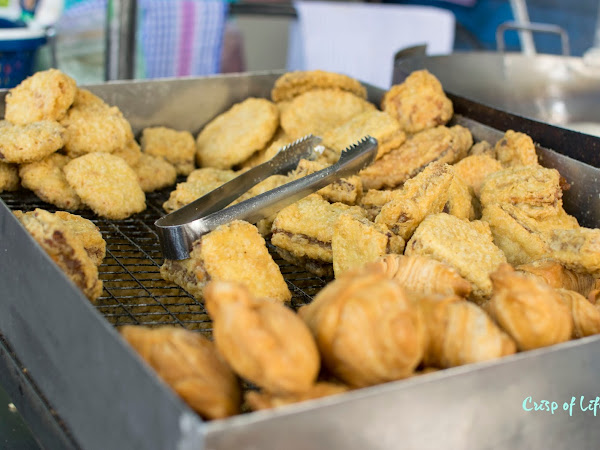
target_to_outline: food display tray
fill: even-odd
[[[176,324],[210,335],[211,325],[201,302],[159,276],[162,255],[153,224],[163,213],[161,205],[169,195],[169,189],[147,195],[147,210],[121,222],[102,219],[82,210],[81,214],[97,223],[107,243],[107,255],[99,271],[105,288],[99,301],[93,306],[49,258],[14,217],[10,210],[53,209],[26,190],[0,194],[0,381],[42,445],[48,448],[119,449],[287,449],[510,448],[592,448],[600,441],[599,408],[594,410],[593,402],[600,393],[600,337],[595,336],[506,357],[499,360],[458,367],[273,410],[242,414],[228,419],[205,422],[186,406],[156,375],[118,335],[118,326],[125,324]],[[170,80],[117,82],[87,87],[110,104],[119,107],[137,135],[144,127],[160,125],[197,132],[211,118],[248,96],[268,97],[278,72]],[[600,226],[600,198],[592,177],[599,175],[598,164],[568,145],[573,139],[589,139],[589,146],[598,145],[598,140],[518,117],[453,96],[457,122],[469,127],[477,139],[496,138],[509,128],[530,133],[537,143],[550,136],[554,138],[553,151],[538,148],[543,165],[558,168],[573,188],[565,194],[565,208],[587,226]],[[318,278],[276,258],[293,295],[293,308],[308,302],[329,280]],[[378,104],[383,92],[369,87],[369,99]],[[0,91],[1,105],[7,92]]]

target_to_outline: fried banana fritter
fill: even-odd
[[[135,165],[131,166],[137,175],[139,184],[144,192],[151,192],[175,184],[177,176],[177,170],[170,162],[159,156],[154,156],[143,152],[139,160]]]
[[[54,214],[61,219],[82,243],[88,255],[97,266],[101,265],[106,253],[106,243],[98,227],[93,222],[78,215],[69,213],[64,211],[58,211]]]
[[[600,230],[580,227],[572,229],[555,229],[549,232],[547,240],[551,258],[558,261],[566,267],[576,271],[593,274],[595,276],[600,275]]]
[[[531,138],[524,133],[507,130],[503,138],[498,141],[494,147],[498,161],[505,167],[534,166],[538,164],[538,160],[534,144]]]
[[[338,202],[353,206],[362,194],[362,183],[357,174],[349,177],[336,180],[331,184],[316,192],[328,201],[333,203]],[[293,178],[297,179],[311,174],[327,167],[328,164],[316,161],[312,161],[301,159],[297,167],[292,173]]]
[[[83,207],[83,203],[75,191],[68,183],[63,170],[64,166],[72,160],[68,156],[57,153],[53,153],[42,160],[26,164],[20,166],[19,171],[23,187],[31,190],[41,199],[46,202],[54,205],[61,209],[76,210]]]
[[[84,203],[100,216],[117,220],[124,219],[134,214],[142,211],[146,208],[145,195],[139,184],[137,174],[123,159],[107,153],[98,152],[88,154],[72,160],[63,168],[67,181]]]
[[[142,151],[153,156],[163,157],[176,168],[178,175],[189,175],[195,168],[195,158],[196,148],[194,139],[192,135],[189,131],[178,131],[170,128],[162,127],[150,127],[144,129],[142,133],[141,142]]]
[[[516,270],[527,275],[535,277],[545,282],[550,286],[557,289],[564,289],[577,292],[587,298],[591,291],[595,289],[596,285],[596,279],[592,274],[578,272],[568,269],[558,262],[550,259],[544,259],[517,266]]]
[[[354,117],[362,113],[375,110],[375,106],[364,99],[357,96],[352,93],[333,89],[319,89],[306,92],[293,99],[290,104],[283,111],[281,115],[281,126],[287,135],[295,140],[310,133],[321,136],[326,132],[343,124]]]
[[[579,293],[571,290],[563,289],[558,289],[557,291],[565,305],[569,308],[573,322],[573,329],[572,338],[580,338],[597,334],[600,334],[600,310],[585,297]]]
[[[367,98],[367,93],[365,87],[357,80],[342,74],[317,70],[311,71],[298,71],[288,72],[277,79],[271,92],[271,98],[275,102],[289,101],[305,92],[316,89],[333,89],[350,92],[359,97],[365,99]]]
[[[490,235],[481,231],[478,226],[445,213],[428,215],[421,223],[406,246],[405,255],[424,255],[445,263],[456,269],[458,273],[472,284],[471,298],[479,304],[489,298],[492,293],[492,284],[490,278],[490,273],[494,272],[500,264],[506,262],[506,257],[500,249],[495,246]]]
[[[159,377],[168,385],[196,412],[205,419],[216,419],[228,417],[239,413],[241,400],[241,391],[236,377],[215,347],[213,343],[199,333],[171,326],[163,326],[155,328],[128,325],[121,328],[120,332],[123,337],[156,372]]]
[[[364,189],[396,188],[419,173],[429,164],[435,161],[451,164],[463,158],[473,142],[470,131],[462,126],[457,125],[450,128],[443,126],[432,128],[414,135],[398,148],[391,151],[358,173],[362,180]]]
[[[58,123],[54,121],[42,121],[29,123],[25,125],[14,124],[4,120],[0,121],[0,132],[2,135],[2,140],[0,140],[0,162],[15,163],[22,164],[37,161],[55,152],[62,147],[64,143],[65,129]]]
[[[196,297],[201,299],[206,284],[211,280],[235,282],[244,285],[250,292],[254,296],[287,303],[291,298],[291,294],[277,265],[273,260],[267,249],[265,242],[255,226],[243,221],[234,221],[217,228],[194,242],[190,258],[182,261],[166,260],[161,269],[161,273],[164,279],[175,282]]]
[[[275,104],[266,99],[258,98],[249,98],[234,105],[228,110],[215,118],[206,125],[198,135],[196,139],[196,159],[199,167],[211,167],[221,169],[228,169],[243,162],[266,145],[271,139],[279,126],[279,112]]]
[[[11,191],[18,190],[20,185],[19,171],[19,167],[15,164],[11,164],[0,161],[0,192],[7,191]]]
[[[305,323],[290,309],[280,303],[252,296],[246,288],[234,283],[212,282],[207,285],[205,293],[205,304],[213,323],[213,336],[217,348],[238,375],[267,391],[275,394],[300,393],[310,390],[317,378],[320,366],[320,358],[318,349],[314,339]]]
[[[453,107],[451,102],[446,96],[438,79],[426,70],[419,70],[410,74],[402,84],[392,86],[385,94],[380,108],[397,119],[402,129],[409,133],[416,133],[426,129],[446,124],[453,115]]]
[[[267,392],[248,391],[245,395],[245,400],[251,410],[255,411],[276,408],[287,405],[320,398],[343,393],[349,391],[349,387],[338,383],[324,382],[317,382],[306,391],[294,394],[274,394]]]
[[[45,120],[56,121],[61,120],[66,114],[68,109],[73,103],[77,89],[75,80],[58,70],[54,69],[37,72],[9,91],[6,97],[6,104],[5,119],[16,124],[26,124]]]
[[[455,174],[458,177],[470,187],[476,197],[480,196],[481,187],[486,177],[491,174],[499,171],[503,169],[502,165],[495,159],[485,154],[474,155],[468,156],[453,165]]]

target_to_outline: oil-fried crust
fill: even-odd
[[[446,124],[453,115],[453,107],[451,102],[444,93],[441,85],[437,78],[426,70],[415,71],[401,84],[392,86],[384,95],[382,100],[381,109],[397,119],[402,129],[408,133],[415,133],[433,127]]]
[[[387,203],[391,201],[394,195],[395,190],[382,190],[370,189],[364,193],[359,200],[359,205],[366,211],[368,220],[374,221],[376,217],[380,212],[383,206]]]
[[[0,161],[22,164],[40,160],[61,148],[64,144],[65,130],[60,124],[54,121],[42,121],[30,123],[23,125],[14,124],[7,121],[0,121],[0,133],[3,137],[0,141]]]
[[[557,291],[565,305],[569,308],[573,321],[573,329],[572,338],[580,338],[597,334],[600,334],[600,310],[585,297],[577,292],[565,289],[558,289]]]
[[[405,181],[421,172],[427,165],[434,161],[451,164],[463,158],[472,144],[472,137],[470,131],[462,126],[457,125],[450,128],[443,126],[430,129],[414,135],[397,149],[391,151],[359,173],[365,189],[395,188],[402,185]]]
[[[151,192],[175,184],[177,176],[177,170],[170,162],[159,156],[154,156],[146,153],[142,153],[138,162],[132,167],[137,175],[139,184],[144,192]]]
[[[188,175],[195,169],[195,156],[196,148],[194,139],[192,135],[189,131],[179,131],[164,127],[151,127],[143,129],[141,140],[141,146],[143,151],[148,154],[155,156],[163,157],[176,168],[178,175]]]
[[[107,153],[89,153],[71,161],[63,169],[68,183],[72,187],[83,202],[97,214],[105,218],[120,220],[142,211],[146,208],[145,195],[139,184],[137,175],[133,169],[129,167],[123,159]]]
[[[0,192],[7,191],[13,191],[19,189],[20,183],[19,173],[19,169],[17,165],[13,164],[7,163],[0,161]]]
[[[279,111],[275,104],[266,99],[256,98],[249,98],[234,105],[228,110],[215,118],[205,126],[196,138],[196,157],[199,167],[210,167],[222,169],[228,169],[244,161],[267,144],[273,136],[279,125]]]
[[[443,209],[443,211],[461,219],[472,220],[475,218],[475,212],[473,204],[473,197],[471,194],[471,189],[459,178],[455,174],[448,190],[448,199]]]
[[[551,231],[548,236],[548,246],[551,253],[551,257],[561,263],[566,267],[573,270],[590,273],[596,276],[600,273],[600,229],[580,228],[572,229],[556,229]]]
[[[362,195],[362,182],[358,176],[354,175],[347,178],[338,179],[329,185],[316,192],[323,197],[323,198],[332,203],[338,202],[353,206]],[[292,178],[297,179],[306,176],[323,169],[329,165],[322,162],[301,159],[297,167],[292,173]]]
[[[94,263],[98,266],[102,263],[106,253],[106,243],[98,227],[93,222],[78,215],[69,213],[64,211],[58,211],[54,214],[62,220],[82,243],[87,253]]]
[[[512,130],[508,130],[503,137],[496,143],[494,148],[498,161],[505,167],[516,167],[530,165],[534,166],[538,164],[538,160],[534,144],[530,136],[520,132],[516,132]]]
[[[500,162],[486,154],[478,154],[465,157],[453,165],[455,174],[458,177],[472,189],[475,196],[479,197],[482,184],[487,176],[491,174],[499,171],[503,168]]]
[[[285,133],[280,127],[270,141],[265,147],[254,154],[240,165],[241,168],[251,168],[261,164],[271,159],[278,153],[280,149],[292,142],[292,139],[285,135]]]
[[[496,152],[494,147],[487,141],[483,140],[484,141],[475,142],[469,150],[468,155],[469,156],[485,155],[495,159],[496,157]]]
[[[516,270],[527,275],[535,277],[545,282],[550,286],[557,289],[565,289],[571,291],[575,291],[587,298],[591,291],[596,288],[596,280],[594,276],[588,273],[580,273],[567,268],[557,261],[549,259],[541,259],[531,263],[517,266]]]
[[[112,152],[113,155],[120,157],[125,160],[127,164],[131,167],[135,166],[140,160],[142,154],[140,146],[133,138],[122,148],[120,148]]]
[[[6,104],[5,119],[15,124],[25,124],[45,120],[57,121],[62,119],[73,102],[77,91],[76,82],[72,78],[56,69],[37,72],[23,81],[16,87],[10,90],[6,97]]]
[[[315,89],[336,89],[349,92],[366,100],[367,94],[365,87],[357,80],[342,74],[315,70],[313,71],[296,71],[286,73],[276,80],[273,88],[271,92],[271,97],[274,102],[289,101],[305,92]]]
[[[348,387],[339,383],[323,382],[317,382],[306,391],[301,393],[293,394],[278,395],[263,391],[259,392],[255,391],[250,391],[246,393],[244,397],[246,402],[251,410],[255,411],[276,408],[287,405],[334,395],[343,393],[349,391]]]

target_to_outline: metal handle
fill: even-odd
[[[523,25],[513,22],[506,22],[499,25],[496,31],[496,38],[498,51],[502,53],[505,52],[504,32],[507,30],[517,30],[537,32],[542,33],[557,34],[561,37],[562,53],[563,56],[569,56],[570,54],[568,34],[562,27],[550,24],[534,23]]]

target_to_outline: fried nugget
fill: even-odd
[[[474,143],[470,149],[469,148],[468,156],[485,155],[495,159],[496,157],[496,152],[494,147],[487,141],[484,140]]]
[[[65,150],[69,156],[75,157],[94,152],[105,152],[110,153],[123,148],[133,139],[133,133],[130,125],[117,107],[110,107],[99,98],[90,92],[79,88],[74,104],[60,122],[65,128]]]
[[[263,391],[259,392],[255,391],[251,391],[246,393],[244,398],[251,410],[255,411],[276,408],[287,405],[339,394],[349,391],[349,387],[338,383],[324,382],[317,382],[306,391],[299,393],[289,394],[274,394]]]
[[[555,229],[549,232],[547,240],[551,258],[558,261],[566,267],[576,271],[593,274],[595,276],[600,275],[600,230],[581,227],[572,229]]]
[[[277,79],[271,92],[271,98],[275,102],[289,101],[305,92],[316,89],[334,89],[349,92],[364,99],[368,98],[365,87],[357,80],[342,74],[317,70],[312,71],[299,71],[287,72]]]
[[[558,289],[565,289],[579,293],[587,298],[591,291],[595,289],[596,285],[596,279],[592,274],[578,272],[568,269],[558,262],[550,259],[542,259],[530,263],[517,266],[516,270],[525,274],[542,280],[552,287]]]
[[[485,154],[467,156],[453,165],[455,174],[472,189],[476,197],[480,196],[481,187],[486,177],[491,174],[502,170],[502,165],[495,159]]]
[[[141,149],[138,143],[132,138],[123,148],[120,148],[112,152],[113,155],[120,157],[125,160],[127,164],[131,167],[135,166],[140,160],[142,154]]]
[[[579,338],[593,335],[600,334],[600,309],[598,309],[585,297],[579,293],[571,290],[563,289],[557,289],[561,299],[569,309],[573,320],[573,327],[572,338]]]
[[[221,114],[208,123],[196,137],[196,159],[199,166],[223,169],[228,169],[246,160],[253,154],[264,147],[271,139],[279,125],[279,112],[276,106],[268,100],[259,98],[249,98],[234,105],[227,111]]]
[[[216,419],[228,417],[239,413],[241,398],[240,388],[237,379],[212,342],[198,333],[171,326],[163,326],[151,329],[140,326],[127,326],[121,327],[120,332],[123,337],[156,372],[159,377],[164,381],[195,411],[205,419]]]
[[[92,209],[98,215],[111,219],[120,220],[142,211],[146,208],[145,195],[139,184],[137,175],[133,169],[129,167],[123,159],[107,153],[98,153],[88,154],[72,160],[63,168],[67,181],[84,203]]]
[[[362,194],[362,182],[358,176],[354,175],[353,176],[338,179],[329,185],[316,192],[328,201],[333,203],[338,202],[353,206]],[[292,178],[297,179],[306,176],[323,169],[327,167],[328,164],[316,161],[312,161],[301,159],[297,167],[292,173]]]
[[[496,153],[496,157],[501,164],[505,167],[534,166],[538,164],[538,160],[534,144],[531,138],[524,133],[508,130],[503,137],[496,144],[494,148]]]
[[[291,294],[277,265],[272,258],[268,251],[264,240],[254,225],[238,220],[222,226],[203,236],[193,244],[189,259],[180,261],[166,260],[161,269],[161,273],[164,279],[175,282],[196,297],[201,298],[206,284],[209,280],[234,282],[244,285],[253,296],[287,303],[291,298]]]
[[[60,121],[66,114],[68,109],[73,103],[77,89],[75,80],[58,70],[54,69],[37,72],[23,81],[17,86],[9,91],[6,97],[6,104],[5,119],[16,124],[26,124],[45,120]]]
[[[448,198],[446,203],[444,206],[443,211],[461,219],[471,220],[475,218],[475,210],[473,205],[474,201],[471,194],[472,190],[458,177],[455,175],[452,180],[448,189]]]
[[[162,206],[168,214],[192,202],[220,186],[236,177],[236,173],[231,170],[226,170],[210,168],[203,168],[197,169],[190,174],[185,183],[178,183],[175,190],[171,192],[169,199]]]
[[[39,161],[21,165],[19,169],[19,173],[22,180],[23,187],[31,190],[42,200],[63,209],[76,210],[83,207],[83,203],[75,191],[67,182],[63,169],[66,164],[72,160],[69,157],[58,153],[54,153]]]
[[[450,128],[442,126],[426,130],[413,136],[397,149],[391,151],[359,173],[365,189],[395,188],[402,185],[405,181],[413,177],[423,170],[427,165],[434,161],[451,164],[463,158],[472,142],[472,137],[470,131],[463,127],[457,125]]]
[[[101,265],[106,253],[106,243],[98,227],[93,222],[78,215],[69,213],[64,211],[58,211],[54,214],[62,220],[82,243],[88,255],[97,266]]]
[[[102,282],[98,278],[98,270],[95,263],[88,254],[82,241],[62,219],[47,211],[40,209],[35,209],[32,213],[16,214],[19,220],[33,237],[42,247],[50,257],[84,294],[90,301],[94,301],[102,294]]]
[[[292,139],[285,135],[285,133],[280,127],[268,144],[265,147],[254,154],[240,165],[241,168],[251,168],[266,162],[274,157],[278,153],[280,149],[292,142]]]
[[[426,70],[419,70],[410,74],[403,83],[391,87],[384,95],[382,100],[381,109],[397,119],[402,129],[409,133],[416,133],[423,130],[445,124],[449,121],[453,114],[452,102],[446,96],[438,79]]]
[[[320,364],[319,352],[314,339],[305,323],[293,311],[282,304],[266,299],[253,297],[245,287],[235,283],[219,282],[212,282],[207,285],[205,292],[205,304],[213,323],[213,336],[217,348],[237,374],[265,390],[276,394],[301,393],[309,390],[315,382],[319,372]]]
[[[143,152],[139,160],[132,168],[137,175],[139,184],[144,192],[150,192],[174,185],[177,177],[177,170],[170,162],[159,156],[154,156]]]
[[[391,233],[386,226],[375,224],[364,218],[359,218],[346,214],[342,214],[334,225],[333,235],[331,244],[333,259],[333,267],[336,278],[346,271],[364,266],[365,264],[375,261],[387,253],[402,253],[405,245],[404,239]]]
[[[0,161],[0,193],[4,191],[13,191],[19,189],[20,183],[19,173],[19,169],[17,165],[13,164],[7,163]]]
[[[178,175],[189,175],[195,168],[194,158],[196,150],[194,138],[189,131],[179,131],[164,127],[149,127],[142,130],[141,145],[143,152],[155,156],[159,156],[164,158],[176,168]]]
[[[22,164],[40,160],[49,155],[55,152],[63,146],[65,131],[61,125],[54,121],[42,121],[30,123],[23,125],[14,124],[7,121],[0,121],[0,132],[3,138],[0,141],[0,162],[15,163]]]
[[[321,136],[327,131],[343,124],[355,116],[368,111],[375,111],[375,106],[364,99],[348,92],[330,89],[319,89],[306,92],[293,99],[290,104],[281,114],[281,126],[287,135],[294,139],[310,134]]]
[[[421,223],[406,246],[405,255],[424,255],[445,263],[456,269],[461,276],[471,282],[472,286],[471,298],[479,304],[489,298],[492,293],[492,285],[489,274],[497,269],[500,264],[506,262],[506,258],[502,251],[494,244],[490,235],[481,231],[479,227],[468,222],[445,213],[428,215]]]

